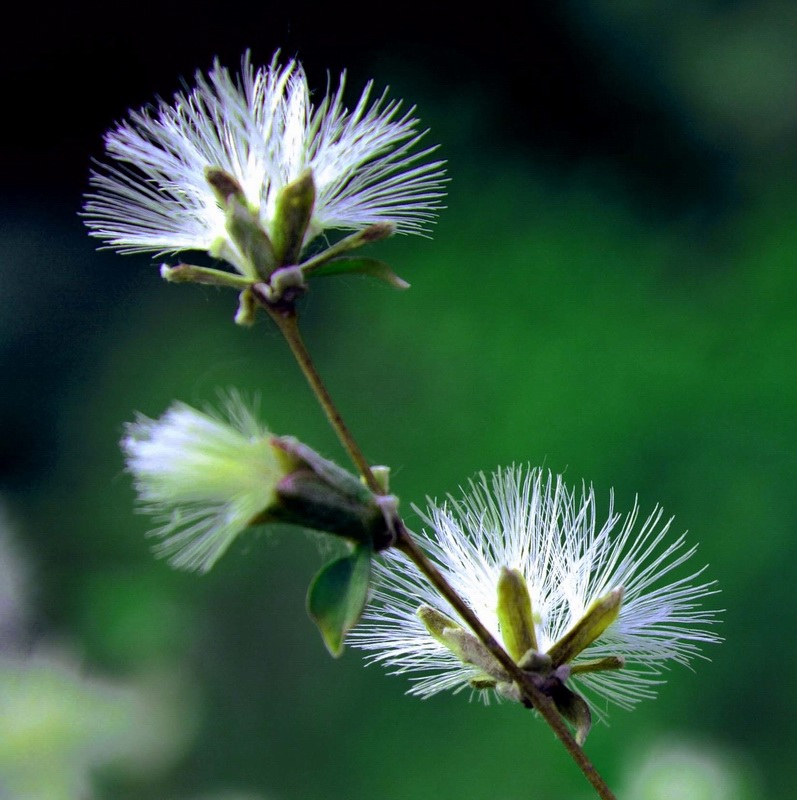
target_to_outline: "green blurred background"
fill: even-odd
[[[658,697],[595,728],[586,749],[621,798],[792,798],[795,784],[796,619],[797,271],[797,5],[773,0],[676,4],[655,0],[536,3],[485,9],[476,15],[405,4],[394,9],[366,6],[184,5],[168,0],[120,10],[89,2],[46,13],[23,7],[21,32],[2,53],[6,112],[0,272],[0,483],[0,799],[202,800],[589,798],[589,787],[542,723],[509,703],[486,708],[460,694],[421,701],[404,697],[407,681],[364,666],[358,651],[332,661],[303,611],[305,587],[323,559],[314,540],[294,532],[246,535],[205,578],[175,572],[151,556],[117,444],[124,424],[138,411],[157,417],[174,398],[201,405],[229,386],[260,396],[263,415],[275,432],[295,434],[329,457],[344,457],[276,333],[264,321],[251,331],[233,326],[233,294],[163,283],[150,259],[96,252],[78,217],[91,159],[102,155],[101,134],[128,109],[171,94],[217,56],[234,68],[247,46],[261,64],[279,47],[303,61],[318,92],[347,67],[352,101],[369,77],[416,108],[449,166],[449,196],[432,239],[396,238],[373,249],[413,285],[407,293],[355,278],[316,282],[303,308],[307,339],[345,415],[373,462],[390,464],[403,507],[453,491],[477,471],[527,461],[593,484],[604,512],[613,486],[619,509],[661,503],[700,548],[696,558],[720,584],[724,642],[690,671],[676,666]]]

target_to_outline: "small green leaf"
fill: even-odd
[[[307,611],[318,627],[327,648],[333,657],[338,657],[342,654],[345,635],[359,620],[367,600],[371,566],[372,551],[369,546],[359,545],[348,555],[333,561],[324,566],[314,578],[309,589],[307,599]]]
[[[410,285],[396,274],[385,262],[371,258],[336,258],[325,263],[312,271],[312,276],[328,276],[347,273],[368,275],[384,282],[397,289],[407,289]]]

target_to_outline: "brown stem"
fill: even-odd
[[[375,478],[368,462],[335,406],[329,393],[314,364],[301,335],[296,312],[292,310],[285,313],[265,307],[285,338],[303,373],[339,439],[368,486],[376,494],[385,494]]]
[[[395,546],[407,555],[441,595],[446,599],[500,664],[513,678],[526,698],[546,721],[602,800],[616,800],[615,796],[570,732],[561,716],[550,699],[538,689],[528,676],[514,661],[464,602],[415,541],[400,519],[397,525],[397,541]]]
[[[543,717],[602,800],[616,800],[615,796],[574,738],[550,699],[537,688],[526,673],[518,666],[451,586],[415,541],[400,518],[394,521],[397,538],[395,546],[407,555],[421,572],[448,602],[516,682],[523,695]],[[376,494],[384,493],[375,478],[368,462],[342,418],[316,369],[300,333],[296,312],[292,305],[281,309],[265,304],[266,309],[281,331],[334,430],[370,489]]]

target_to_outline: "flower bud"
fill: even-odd
[[[203,412],[177,402],[158,421],[142,417],[128,426],[122,445],[144,511],[154,512],[165,522],[151,534],[162,539],[155,552],[169,557],[172,566],[206,573],[245,528],[268,522],[288,522],[343,537],[377,551],[393,544],[392,531],[380,501],[355,477],[290,437],[273,437],[235,395],[228,400],[224,416]]]
[[[312,172],[307,170],[295,180],[283,187],[277,199],[275,219],[272,228],[273,243],[278,265],[282,266],[296,264],[299,258],[315,205],[316,191]]]

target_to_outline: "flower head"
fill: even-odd
[[[672,661],[685,664],[699,652],[699,645],[721,641],[710,629],[718,612],[700,609],[699,599],[714,593],[713,583],[697,581],[703,569],[677,578],[670,575],[693,556],[696,547],[686,547],[683,534],[667,542],[671,520],[662,524],[662,510],[656,509],[639,527],[637,506],[625,518],[614,512],[611,501],[607,521],[598,524],[592,488],[578,493],[540,471],[509,468],[471,483],[469,492],[442,505],[431,504],[425,518],[431,529],[424,539],[426,550],[444,576],[519,665],[540,675],[540,687],[559,686],[552,698],[577,716],[569,687],[581,688],[593,704],[599,698],[627,707],[652,694]],[[378,568],[378,588],[360,626],[350,634],[351,644],[370,652],[370,660],[385,663],[397,673],[412,673],[414,683],[409,693],[425,697],[447,689],[474,688],[514,696],[501,667],[450,617],[452,610],[417,575],[400,552],[388,551]]]
[[[256,277],[251,255],[231,233],[217,186],[211,187],[207,173],[226,176],[242,204],[272,241],[280,237],[277,223],[281,194],[298,181],[309,181],[307,204],[311,210],[300,234],[300,249],[326,229],[360,230],[376,223],[389,223],[402,233],[423,233],[439,207],[444,179],[442,162],[426,160],[434,148],[414,150],[422,135],[412,109],[401,112],[401,103],[381,96],[371,101],[372,83],[367,84],[353,111],[343,105],[345,75],[335,90],[313,106],[303,67],[293,59],[281,67],[276,54],[269,66],[255,69],[245,56],[240,77],[234,77],[217,62],[207,76],[197,72],[195,88],[175,94],[173,101],[135,111],[106,136],[106,150],[114,163],[102,166],[91,177],[93,189],[84,212],[91,233],[122,252],[203,250],[228,261],[241,275]]]
[[[181,403],[174,403],[158,421],[141,416],[128,426],[122,444],[128,469],[133,475],[143,510],[157,514],[163,523],[150,534],[163,540],[155,549],[177,567],[206,572],[228,548],[235,538],[275,501],[277,484],[284,474],[283,466],[269,434],[237,398],[229,398],[225,417],[200,411]]]

